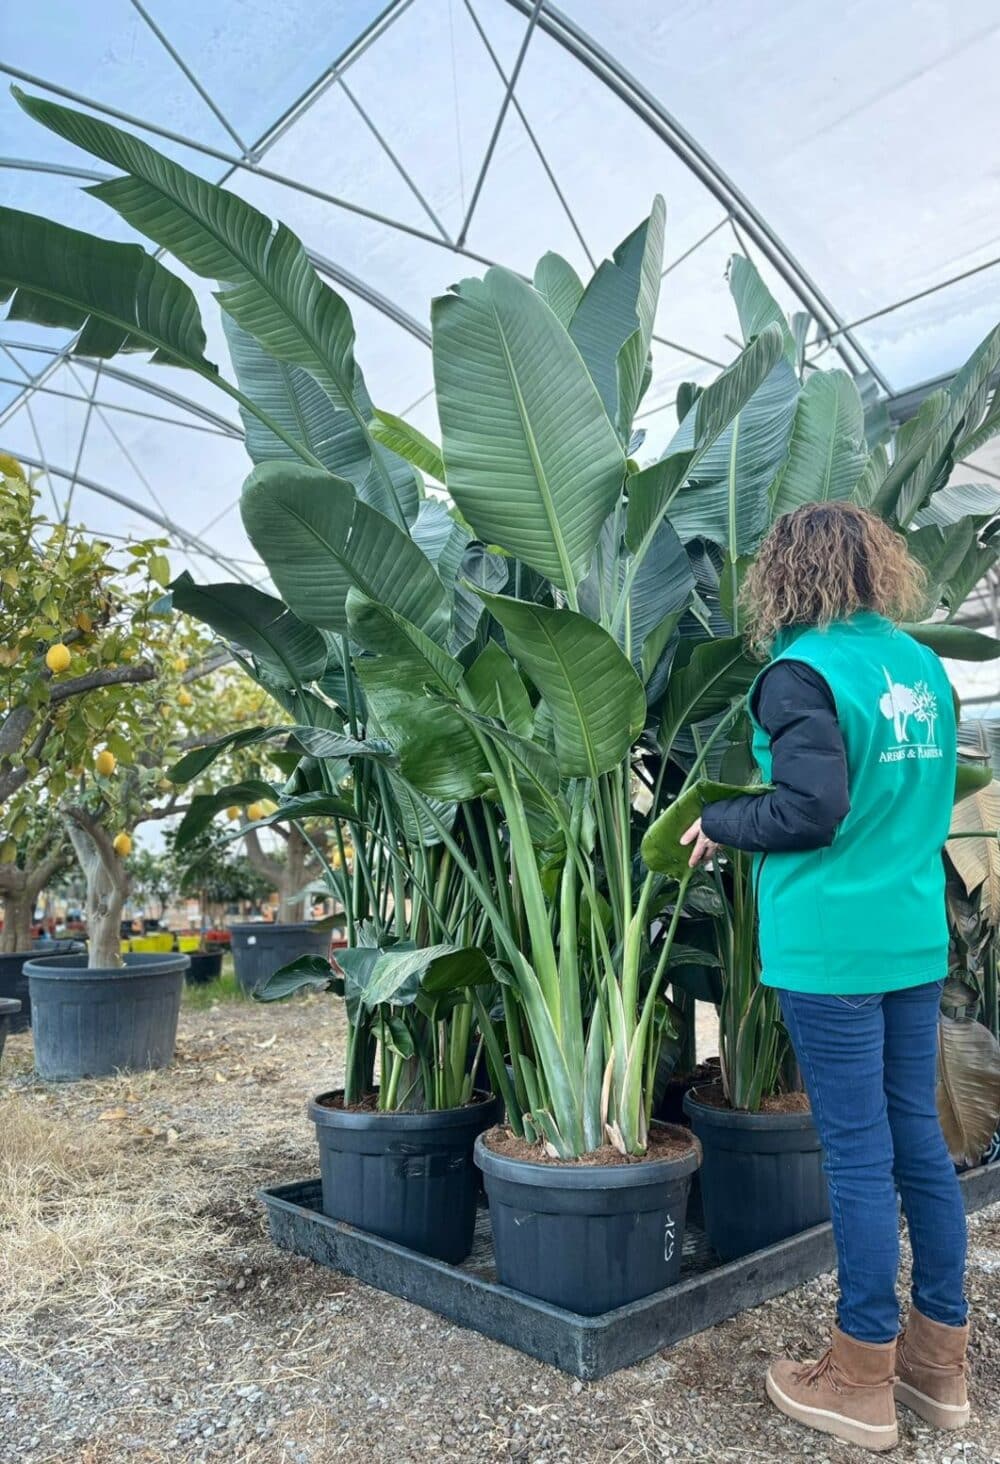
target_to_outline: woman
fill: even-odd
[[[965,1368],[968,1327],[963,1285],[967,1233],[963,1203],[936,1112],[936,1028],[948,948],[942,850],[949,828],[955,779],[956,731],[952,691],[938,658],[897,627],[920,608],[923,575],[900,538],[874,515],[845,502],[808,505],[777,519],[747,577],[743,594],[751,643],[772,655],[749,695],[756,761],[775,791],[713,803],[684,836],[694,866],[723,845],[756,852],[762,982],[776,988],[824,1149],[839,1267],[840,1304],[829,1350],[817,1363],[775,1362],[767,1374],[767,1393],[780,1410],[801,1423],[877,1452],[897,1443],[895,1400],[904,1403],[933,1425],[955,1429],[969,1421]],[[897,1187],[914,1249],[912,1301],[906,1332],[899,1330]]]

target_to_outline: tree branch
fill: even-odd
[[[141,683],[153,680],[156,674],[155,668],[147,662],[140,662],[130,666],[100,668],[56,685],[51,689],[50,700],[51,705],[57,705],[70,698],[104,686]]]

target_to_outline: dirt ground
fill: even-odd
[[[832,1315],[833,1283],[827,1276],[599,1383],[584,1384],[395,1298],[275,1250],[268,1241],[255,1189],[314,1173],[313,1139],[303,1111],[306,1097],[340,1078],[344,1032],[336,1003],[315,996],[274,1008],[231,1002],[183,1011],[176,1064],[165,1073],[61,1086],[40,1084],[31,1075],[30,1034],[9,1039],[0,1086],[0,1459],[15,1464],[149,1464],[236,1461],[240,1464],[412,1464],[419,1460],[552,1464],[556,1461],[831,1461],[852,1464],[869,1456],[784,1422],[765,1400],[760,1379],[767,1359],[785,1349],[812,1356]],[[961,1437],[933,1433],[904,1412],[897,1459],[932,1464],[980,1464],[1000,1460],[1000,1211],[1000,1205],[973,1218],[969,1286],[976,1314],[973,1426]]]

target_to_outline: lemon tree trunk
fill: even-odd
[[[86,882],[86,919],[88,938],[88,964],[91,969],[107,969],[121,966],[120,927],[129,885],[126,868],[114,849],[111,838],[97,820],[83,809],[74,805],[65,808],[63,814],[68,834]]]

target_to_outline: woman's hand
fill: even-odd
[[[714,842],[703,832],[701,819],[699,818],[690,826],[682,836],[680,842],[683,846],[694,845],[689,861],[689,866],[693,868],[713,858],[717,851],[719,846]]]

